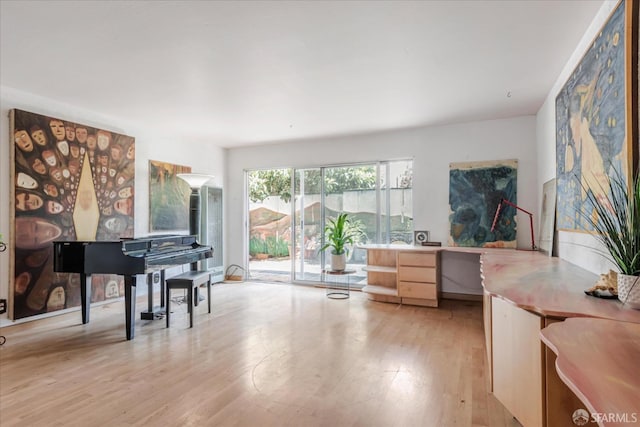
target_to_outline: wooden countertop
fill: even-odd
[[[447,248],[446,247],[430,246],[405,245],[399,244],[368,244],[364,245],[357,245],[358,248],[369,250],[385,250],[408,251],[416,251],[435,252],[440,251]]]
[[[640,360],[640,324],[589,318],[573,318],[553,324],[541,330],[541,339],[557,355],[556,370],[560,377],[584,404],[591,413],[610,414],[624,418],[612,421],[609,416],[597,423],[602,426],[640,425],[640,370],[637,365]]]
[[[539,252],[506,250],[500,252],[493,251],[483,253],[480,260],[482,281],[485,291],[491,295],[508,301],[519,307],[546,317],[563,318],[576,317],[591,317],[629,322],[640,323],[640,310],[624,307],[618,299],[602,299],[585,295],[584,291],[596,283],[598,276],[568,262],[555,257],[549,257]]]
[[[486,253],[497,253],[513,251],[512,249],[498,249],[488,248],[466,247],[435,246],[407,245],[397,244],[367,244],[363,245],[357,245],[358,248],[366,249],[379,250],[413,251],[436,252],[440,252],[444,251],[448,252],[467,253],[480,255]]]

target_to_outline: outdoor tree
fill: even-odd
[[[252,202],[258,203],[270,196],[278,196],[285,202],[289,202],[291,198],[291,171],[287,169],[266,170],[254,171],[249,174],[249,197]],[[344,191],[359,190],[368,190],[375,189],[376,175],[375,167],[371,166],[364,167],[338,167],[325,169],[325,179],[324,184],[326,193],[340,193]],[[305,193],[320,194],[322,178],[320,170],[305,170]],[[300,180],[296,178],[296,191],[299,191]]]
[[[291,174],[289,169],[273,169],[271,170],[264,170],[254,171],[249,174],[249,197],[251,202],[259,203],[270,196],[279,196],[285,202],[291,201]]]

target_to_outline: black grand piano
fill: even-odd
[[[126,333],[127,340],[134,339],[136,292],[136,274],[147,274],[147,283],[149,287],[149,311],[142,314],[144,319],[153,319],[152,274],[156,271],[161,271],[161,284],[164,279],[164,270],[170,267],[196,263],[200,260],[212,257],[212,247],[198,244],[195,235],[165,235],[142,238],[128,238],[116,241],[54,241],[54,271],[68,273],[80,273],[81,281],[82,318],[83,324],[89,323],[89,312],[91,296],[91,274],[110,274],[123,275],[125,283]]]

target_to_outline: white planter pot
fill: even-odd
[[[640,276],[633,276],[621,274],[617,274],[618,294],[618,299],[626,305],[632,308],[640,309]]]
[[[331,254],[331,270],[334,271],[344,271],[346,268],[346,253],[344,253],[339,255]]]

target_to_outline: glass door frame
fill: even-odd
[[[320,185],[320,213],[321,221],[320,229],[324,230],[326,223],[326,195],[325,186],[327,169],[369,166],[375,167],[376,171],[376,182],[375,186],[376,196],[375,217],[376,215],[376,241],[381,242],[382,231],[381,222],[381,208],[382,204],[381,197],[382,193],[381,182],[381,174],[382,166],[387,165],[384,167],[385,175],[385,182],[389,183],[390,169],[388,165],[392,161],[379,161],[357,162],[309,167],[293,168],[292,177],[292,187],[291,194],[294,199],[298,194],[295,190],[295,181],[298,176],[298,171],[313,170],[319,170],[321,178]],[[295,214],[297,203],[292,203],[291,224],[294,245],[292,247],[292,259],[291,282],[295,284],[312,285],[316,285],[319,283],[325,283],[325,278],[322,273],[319,281],[301,279],[297,278],[296,264],[299,260],[294,256],[298,250],[304,253],[304,246],[297,246],[304,233],[304,224],[297,224]],[[388,243],[390,236],[390,216],[386,214],[386,233],[385,242]],[[319,253],[321,270],[327,264],[326,255],[326,250]],[[390,199],[389,192],[389,185],[385,187],[387,212],[389,212]],[[325,244],[325,235],[321,232],[320,239],[320,248]],[[301,231],[301,235],[298,239],[297,232],[298,227]],[[303,217],[304,206],[301,206],[301,217]],[[301,183],[301,195],[305,184]],[[302,273],[304,276],[304,268],[302,268]]]
[[[243,253],[245,262],[245,276],[249,278],[250,257],[249,252],[250,229],[249,200],[249,174],[253,171],[279,169],[289,169],[291,173],[291,193],[292,197],[291,210],[291,236],[292,244],[291,248],[290,283],[315,286],[325,281],[322,274],[321,281],[296,279],[296,250],[304,252],[304,245],[300,246],[298,240],[304,236],[302,227],[300,237],[296,230],[298,226],[295,215],[297,202],[295,199],[297,195],[295,188],[297,173],[300,171],[318,169],[321,175],[320,190],[320,229],[324,230],[326,223],[326,214],[325,173],[326,169],[346,167],[372,166],[376,167],[376,217],[375,221],[376,227],[376,240],[378,244],[389,244],[391,235],[391,208],[390,163],[398,161],[414,161],[413,157],[390,160],[358,162],[325,165],[321,166],[258,168],[244,170],[244,207],[243,217],[245,230],[244,235]],[[320,265],[324,266],[326,262],[325,251],[320,251]],[[324,246],[325,238],[324,233],[320,235],[320,247]],[[381,217],[383,202],[385,210],[385,219]],[[304,218],[304,206],[302,206],[300,218]],[[383,172],[385,185],[382,189],[382,176]],[[304,189],[304,183],[301,183],[301,188]],[[301,259],[304,261],[304,254]],[[384,192],[384,201],[382,198]]]

